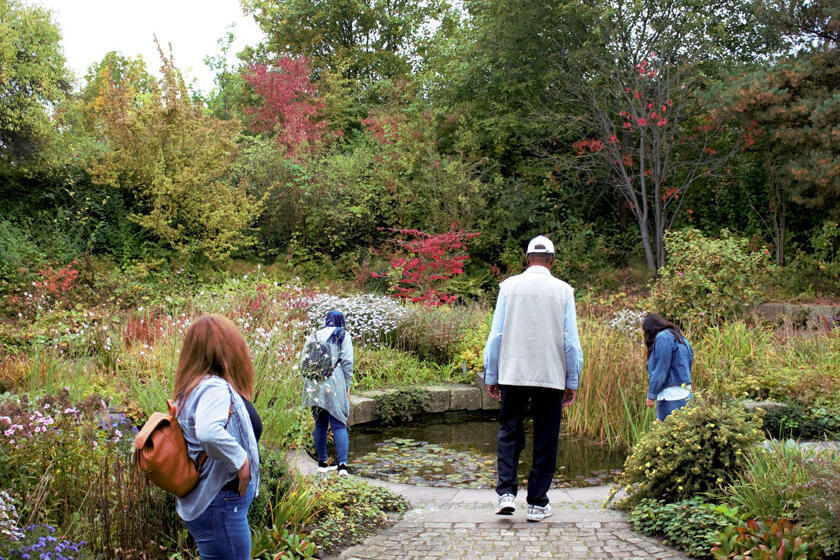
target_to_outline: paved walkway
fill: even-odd
[[[406,497],[414,506],[393,526],[367,539],[364,543],[345,550],[336,560],[432,559],[437,560],[489,560],[543,558],[579,560],[595,560],[616,558],[645,560],[658,559],[688,559],[686,555],[662,544],[659,540],[635,533],[621,512],[602,508],[601,504],[610,490],[607,486],[576,489],[555,489],[548,492],[554,515],[538,523],[530,523],[525,520],[525,494],[522,490],[517,498],[517,512],[512,516],[497,516],[493,514],[494,494],[491,490],[482,490],[422,487],[371,480],[373,484],[385,486]],[[316,472],[316,465],[304,452],[294,456],[293,460],[303,473]]]

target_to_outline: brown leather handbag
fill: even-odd
[[[196,486],[199,476],[199,470],[207,456],[203,453],[198,465],[191,460],[187,451],[186,442],[176,416],[176,408],[171,400],[167,400],[169,414],[158,412],[153,413],[139,432],[134,441],[135,453],[135,462],[148,479],[157,486],[179,497],[184,497]]]

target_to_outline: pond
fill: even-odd
[[[387,427],[353,427],[350,436],[350,462],[355,473],[362,476],[396,482],[427,486],[467,488],[495,488],[496,478],[497,418],[486,417],[464,421],[440,420],[419,425]],[[562,434],[559,442],[557,467],[553,487],[583,487],[610,483],[619,474],[626,456],[624,450],[612,448],[574,434]],[[526,446],[520,457],[519,476],[524,486],[530,467],[532,452],[532,421],[525,420]]]

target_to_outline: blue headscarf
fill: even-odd
[[[346,331],[345,326],[345,318],[341,311],[333,310],[327,313],[325,323],[325,327],[336,327],[332,334],[331,334],[327,342],[334,342],[340,347],[343,342],[344,336]]]

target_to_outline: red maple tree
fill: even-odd
[[[255,132],[276,132],[278,144],[285,147],[293,157],[303,150],[310,150],[321,142],[326,132],[327,122],[319,116],[324,108],[324,103],[319,94],[317,86],[309,78],[311,72],[307,57],[280,57],[271,68],[263,64],[252,65],[243,77],[263,100],[263,104],[259,107],[248,108],[244,111],[252,118],[250,125]]]
[[[396,234],[391,241],[396,248],[395,254],[390,257],[390,272],[384,274],[372,273],[372,277],[390,277],[392,284],[392,291],[396,297],[430,306],[437,306],[454,302],[458,296],[448,293],[446,284],[453,278],[463,273],[465,264],[469,257],[466,251],[466,242],[480,235],[478,232],[465,232],[459,229],[453,224],[449,231],[435,235],[416,229],[388,229]]]

